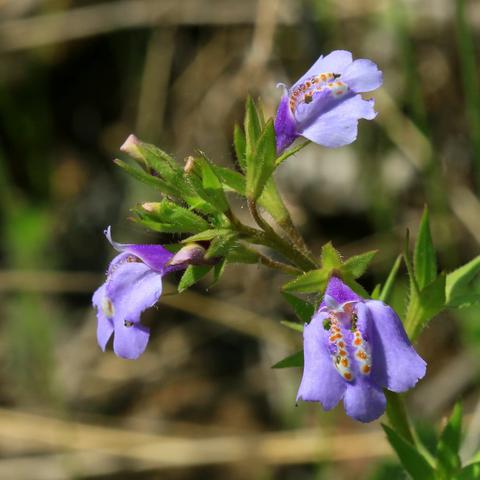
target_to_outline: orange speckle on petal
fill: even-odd
[[[357,357],[362,360],[363,360],[367,359],[367,355],[365,351],[361,350],[362,351],[357,352]]]
[[[348,367],[349,366],[349,362],[348,359],[344,358],[341,360],[341,364],[345,367]]]
[[[343,373],[345,374],[343,375],[346,380],[350,381],[352,378],[352,377],[351,373],[345,372],[347,373]]]
[[[355,338],[354,343],[356,345],[361,345],[362,343],[362,342],[361,338]]]
[[[362,368],[363,373],[367,374],[368,373],[370,372],[370,366],[366,365],[365,364]]]

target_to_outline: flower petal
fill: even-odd
[[[316,401],[320,402],[325,410],[329,410],[335,407],[342,397],[346,388],[346,383],[339,374],[334,367],[328,347],[328,331],[324,330],[323,322],[329,315],[324,312],[320,312],[315,315],[310,323],[305,325],[304,330],[304,368],[302,380],[297,395],[297,400],[312,401]]]
[[[103,304],[106,297],[106,284],[104,283],[96,290],[91,301],[96,308],[97,322],[97,341],[101,349],[105,351],[107,343],[111,336],[114,330],[112,320],[105,315]]]
[[[149,328],[137,323],[129,326],[128,326],[123,322],[119,320],[115,320],[115,331],[113,344],[113,348],[116,355],[122,358],[129,359],[136,359],[145,351],[149,338]]]
[[[130,244],[123,244],[113,241],[111,235],[111,228],[110,226],[104,231],[105,235],[114,248],[118,251],[133,255],[139,258],[152,269],[162,273],[165,269],[166,271],[165,265],[173,256],[173,254],[162,246],[158,245]]]
[[[381,86],[383,82],[383,73],[380,71],[375,63],[367,59],[359,59],[347,66],[340,79],[347,84],[351,90],[357,93],[373,91]]]
[[[374,420],[381,416],[384,412],[386,407],[386,399],[382,389],[370,382],[367,378],[357,375],[355,382],[348,385],[344,398],[344,407],[347,415],[361,422],[369,422]]]
[[[298,136],[296,129],[296,123],[289,105],[289,98],[287,93],[285,93],[282,98],[278,107],[274,123],[276,138],[276,146],[277,154],[280,155]]]
[[[344,50],[336,50],[324,57],[321,55],[308,71],[296,82],[292,88],[294,88],[311,77],[323,73],[335,73],[342,74],[349,64],[352,63],[352,53]]]
[[[371,337],[370,342],[372,346],[372,370],[371,377],[380,385],[394,392],[403,392],[413,387],[426,373],[426,363],[417,353],[409,341],[400,319],[392,308],[380,301],[369,300],[364,304],[357,304],[358,325],[361,330],[366,324]]]
[[[115,327],[117,326],[117,319],[122,322],[126,321],[135,323],[139,322],[141,313],[146,309],[154,305],[158,300],[162,292],[162,275],[152,270],[146,264],[135,262],[128,262],[119,266],[108,279],[106,286],[106,293],[113,305],[114,312],[113,316]]]
[[[340,305],[346,302],[359,301],[363,299],[354,292],[337,277],[332,276],[329,281],[320,308],[324,307],[328,307],[327,302],[328,298],[333,298],[339,306]]]
[[[318,115],[311,114],[311,121],[305,126],[299,129],[300,134],[314,142],[327,147],[333,148],[343,146],[351,143],[357,138],[357,130],[358,120],[362,118],[367,119],[371,119],[375,118],[374,103],[373,99],[369,100],[363,100],[359,94],[339,102],[329,110]]]

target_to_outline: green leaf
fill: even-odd
[[[370,298],[376,300],[380,299],[382,288],[381,284],[377,284],[374,288],[370,296]]]
[[[241,174],[228,168],[215,166],[211,165],[214,169],[216,174],[221,180],[225,189],[226,186],[228,190],[235,192],[243,196],[245,196],[246,181],[244,176]]]
[[[314,305],[286,292],[282,292],[282,295],[289,304],[293,309],[298,318],[304,323],[309,323],[315,311]]]
[[[237,239],[239,235],[235,232],[229,231],[229,232],[219,236],[214,237],[211,242],[209,247],[205,255],[205,259],[211,259],[217,257],[222,257],[226,255],[233,244]]]
[[[196,283],[208,273],[212,267],[210,266],[201,266],[189,265],[182,276],[178,286],[178,290],[180,293],[184,291]]]
[[[471,283],[477,276],[480,272],[480,256],[477,256],[466,264],[447,275],[446,286],[446,292],[447,304],[450,306],[456,306],[465,304],[466,297],[470,296],[472,293]],[[463,296],[463,302],[460,300]]]
[[[148,210],[144,209],[136,209],[135,211],[143,223],[148,223],[148,225],[156,231],[168,233],[192,233],[203,232],[209,228],[208,222],[190,210],[186,209],[171,201],[165,199],[157,203],[152,203],[148,204]]]
[[[410,443],[405,440],[392,429],[386,425],[381,424],[392,447],[395,451],[402,465],[412,478],[414,480],[435,480],[435,474],[434,470],[420,452]]]
[[[322,268],[323,269],[314,270],[307,272],[301,275],[283,286],[283,290],[288,292],[307,293],[314,293],[323,294],[327,284],[330,275],[330,271]]]
[[[445,285],[446,279],[445,274],[442,273],[430,284],[421,291],[419,295],[411,296],[407,311],[405,323],[405,328],[410,339],[413,341],[432,318],[442,311],[445,307]]]
[[[115,159],[114,162],[131,176],[137,180],[148,185],[157,189],[161,192],[166,195],[173,196],[179,196],[179,191],[175,187],[171,185],[159,178],[149,174],[143,170],[136,168],[132,167],[126,163],[119,159]]]
[[[271,367],[276,369],[296,367],[303,367],[304,363],[304,359],[303,350],[300,351],[295,353],[285,358],[274,365]]]
[[[256,106],[252,98],[248,95],[246,102],[246,107],[244,124],[245,136],[245,164],[247,170],[249,165],[252,162],[253,158],[261,131],[260,123]]]
[[[329,270],[339,268],[342,266],[342,261],[340,253],[334,248],[331,242],[329,242],[322,247],[321,256],[321,263],[323,268]]]
[[[402,255],[399,255],[396,259],[385,283],[378,298],[380,300],[386,303],[388,303],[390,299],[395,281],[397,275],[401,264],[402,259]]]
[[[223,186],[213,167],[204,155],[200,164],[201,166],[202,182],[203,189],[206,191],[211,203],[221,212],[225,212],[229,207],[223,188]]]
[[[422,217],[414,253],[414,267],[415,277],[420,290],[434,281],[437,275],[437,266],[436,255],[433,243],[430,229],[428,208],[426,206]]]
[[[235,125],[233,138],[234,142],[234,146],[236,158],[242,170],[245,171],[246,169],[246,140],[245,135],[241,128],[237,125]]]
[[[359,255],[353,256],[346,260],[342,266],[342,272],[346,272],[351,275],[354,279],[358,278],[364,274],[373,258],[378,251],[374,250]]]
[[[441,435],[437,445],[437,457],[439,470],[444,473],[445,478],[451,478],[461,467],[461,461],[458,453],[460,448],[462,428],[462,407],[460,403],[457,403],[454,408],[449,420]]]
[[[267,123],[258,140],[253,154],[247,156],[246,191],[248,198],[255,200],[260,196],[266,183],[271,176],[275,168],[276,147],[275,134],[273,121],[271,118]]]
[[[300,323],[281,320],[280,323],[288,328],[298,332],[303,332],[304,328],[304,325]]]

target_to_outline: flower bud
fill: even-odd
[[[180,249],[172,258],[169,263],[170,266],[174,266],[186,264],[187,265],[203,265],[211,263],[204,258],[206,251],[202,246],[196,243],[190,243]]]
[[[143,160],[143,156],[140,151],[139,147],[140,141],[134,134],[130,134],[126,140],[120,148],[121,151],[127,153],[133,158],[137,160]]]

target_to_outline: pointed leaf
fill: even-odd
[[[329,270],[323,269],[313,270],[305,273],[296,278],[292,281],[283,286],[283,290],[288,292],[309,293],[314,293],[323,294],[325,290],[330,274]]]
[[[212,267],[210,266],[201,266],[189,265],[182,276],[178,286],[178,290],[180,293],[184,291],[196,283],[208,273]]]
[[[285,358],[274,365],[271,367],[277,369],[284,368],[299,367],[303,367],[304,363],[304,359],[303,350],[300,351],[295,353]]]
[[[290,329],[299,332],[303,332],[304,328],[304,325],[300,323],[287,321],[281,321],[280,323]]]
[[[334,248],[331,242],[329,242],[322,247],[321,256],[321,263],[323,268],[330,270],[336,268],[340,268],[342,265],[342,261],[340,253]]]
[[[460,267],[447,275],[446,286],[446,292],[447,302],[449,306],[457,306],[459,297],[464,297],[472,294],[470,283],[476,278],[480,272],[480,256],[477,256],[466,264]]]
[[[255,200],[260,196],[266,183],[272,175],[275,167],[276,147],[275,134],[273,121],[271,118],[267,123],[258,140],[253,154],[247,157],[246,190],[248,198]]]
[[[208,229],[209,225],[207,221],[193,212],[180,206],[175,203],[165,199],[161,202],[150,203],[144,204],[144,208],[135,210],[140,220],[144,223],[148,223],[150,227],[156,231],[168,233],[193,233],[202,232]]]
[[[398,273],[401,263],[402,259],[402,255],[399,255],[396,259],[392,268],[384,285],[378,298],[380,300],[386,303],[389,303],[396,277]]]
[[[304,323],[309,323],[315,311],[314,305],[286,292],[282,292],[282,295],[289,304],[293,309],[298,318]]]
[[[173,186],[160,179],[149,174],[143,170],[136,168],[132,167],[126,163],[119,159],[115,159],[114,162],[131,176],[137,180],[148,185],[157,189],[161,192],[166,195],[173,196],[179,196],[179,191]]]
[[[257,202],[272,216],[272,217],[281,227],[290,221],[290,215],[279,193],[272,176],[266,183],[263,191]]]
[[[238,193],[240,195],[245,196],[246,181],[244,176],[241,174],[228,168],[215,166],[212,165],[215,171],[216,175],[220,178],[223,183],[224,189],[226,186],[228,190]]]
[[[240,242],[235,242],[229,249],[226,255],[227,263],[235,263],[254,264],[258,263],[259,259],[258,253],[254,250],[245,245]]]
[[[244,122],[245,138],[245,163],[247,170],[249,165],[252,161],[253,157],[261,131],[260,123],[256,106],[252,98],[248,95],[246,102],[245,118]]]
[[[222,257],[226,255],[233,244],[234,244],[238,237],[238,233],[230,231],[227,233],[213,238],[207,251],[205,255],[205,259],[211,259],[217,257]]]
[[[430,284],[437,276],[437,262],[430,229],[428,208],[426,206],[422,217],[415,247],[414,258],[414,271],[418,286],[421,289]]]
[[[459,451],[461,441],[462,413],[462,407],[460,403],[457,403],[454,408],[449,420],[444,429],[437,445],[437,450],[438,468],[445,474],[446,478],[451,478],[461,467],[461,461],[458,453]]]
[[[246,140],[245,135],[241,128],[237,125],[235,125],[234,130],[234,137],[233,135],[234,142],[234,146],[236,158],[242,170],[245,171],[246,169]]]
[[[422,290],[419,295],[410,298],[405,321],[405,327],[409,338],[413,341],[428,323],[431,319],[443,310],[445,306],[445,283],[446,279],[445,274],[442,273],[429,285]]]
[[[182,243],[187,243],[205,241],[211,240],[219,236],[230,235],[228,234],[235,233],[231,230],[227,229],[209,229],[194,235],[193,235],[183,240],[182,239]]]
[[[378,251],[374,250],[365,253],[353,256],[347,259],[342,266],[341,270],[351,275],[355,280],[364,274],[373,258]]]
[[[480,480],[480,463],[474,463],[467,466],[461,470],[460,474],[459,474],[452,480]]]
[[[382,288],[381,284],[377,284],[374,288],[370,296],[371,299],[378,300],[380,299]]]
[[[405,440],[392,429],[386,425],[381,424],[387,436],[389,442],[399,458],[402,465],[412,478],[414,480],[435,480],[435,472],[428,462],[414,446]]]

